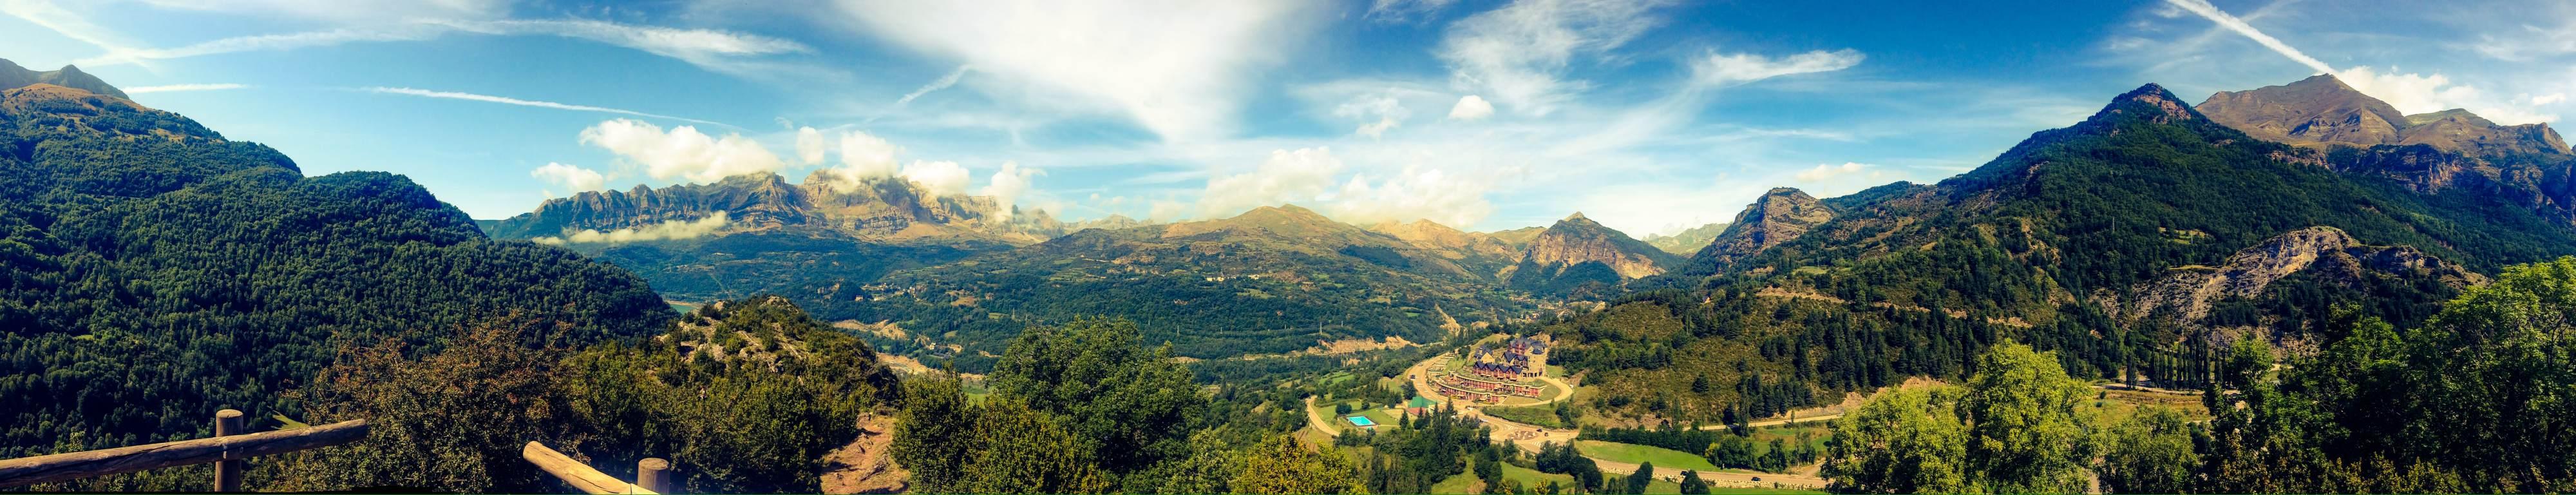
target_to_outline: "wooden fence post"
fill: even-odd
[[[670,494],[675,493],[672,488],[675,480],[671,479],[671,466],[668,460],[657,458],[646,458],[639,461],[638,465],[637,484],[650,491],[660,494]]]
[[[244,460],[221,460],[213,463],[214,469],[214,492],[241,492],[241,478]],[[243,412],[233,409],[222,409],[215,414],[214,436],[219,438],[229,436],[244,434]],[[222,458],[234,459],[233,453],[227,448]]]

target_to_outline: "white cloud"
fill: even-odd
[[[1645,33],[1660,22],[1647,13],[1663,3],[1649,0],[1517,0],[1506,6],[1474,15],[1451,24],[1435,54],[1453,67],[1453,81],[1464,87],[1478,90],[1516,112],[1528,115],[1548,115],[1573,94],[1589,87],[1585,81],[1566,79],[1564,73],[1576,56],[1604,54]]]
[[[796,42],[764,36],[715,30],[666,28],[580,19],[501,19],[495,20],[419,17],[404,17],[311,31],[254,35],[218,39],[172,48],[108,48],[108,53],[75,62],[82,65],[111,65],[254,51],[279,51],[362,42],[423,41],[454,33],[506,36],[555,36],[587,40],[651,53],[711,68],[727,68],[730,58],[790,53],[811,52],[811,48]]]
[[[1425,219],[1453,227],[1472,226],[1492,213],[1493,207],[1485,196],[1491,184],[1448,174],[1441,170],[1408,168],[1394,176],[1373,184],[1364,176],[1353,176],[1324,206],[1328,214],[1340,221],[1364,225],[1390,221],[1397,222]]]
[[[951,87],[958,83],[971,69],[972,65],[961,65],[948,74],[899,98],[892,106],[897,107],[902,107],[914,100],[926,94]]]
[[[1386,23],[1403,23],[1418,19],[1425,19],[1456,2],[1456,0],[1374,0],[1364,17],[1369,20]]]
[[[673,220],[637,227],[623,228],[605,232],[593,229],[588,229],[558,237],[539,237],[530,240],[535,243],[553,245],[593,243],[622,243],[648,241],[689,239],[708,235],[729,225],[729,220],[726,212],[718,211],[706,217],[692,221]]]
[[[214,83],[210,84],[184,84],[145,86],[119,88],[129,94],[137,94],[163,92],[205,91],[245,89],[251,86],[235,83]]]
[[[979,195],[993,197],[999,210],[998,220],[1009,221],[1021,197],[1032,191],[1033,177],[1037,175],[1043,175],[1042,171],[1032,168],[1024,168],[1015,162],[1006,161],[1000,170],[992,175],[987,185],[979,191]]]
[[[965,168],[952,161],[928,161],[916,160],[902,168],[900,176],[920,186],[935,196],[950,196],[964,193],[971,181],[971,176]]]
[[[676,120],[715,125],[732,126],[718,122],[613,108],[519,99],[506,97],[458,92],[437,91],[402,87],[365,87],[358,90],[375,93],[484,102],[564,110],[597,112]]]
[[[694,182],[714,182],[729,176],[761,172],[775,172],[783,169],[783,162],[757,142],[733,133],[719,138],[707,135],[690,126],[678,126],[667,131],[650,123],[628,119],[616,119],[602,122],[584,130],[579,136],[582,143],[601,147],[629,161],[644,166],[647,175],[656,179],[669,180],[679,179]]]
[[[1394,97],[1391,90],[1387,92],[1363,96],[1344,103],[1336,108],[1332,114],[1342,117],[1362,119],[1364,123],[1354,130],[1354,134],[1378,139],[1387,131],[1399,125],[1402,120],[1409,118],[1410,112]]]
[[[1467,95],[1460,98],[1448,114],[1448,118],[1456,120],[1477,120],[1485,118],[1494,113],[1494,108],[1488,101],[1477,95]]]
[[[919,52],[971,65],[979,76],[977,90],[1038,108],[1113,115],[1128,118],[1167,140],[1194,140],[1231,134],[1247,72],[1272,63],[1285,39],[1309,26],[1301,14],[1319,4],[1289,0],[1200,1],[1164,0],[1100,3],[1041,0],[1001,0],[974,2],[888,2],[848,0],[837,3],[862,32]]]
[[[1751,53],[1723,54],[1712,51],[1692,64],[1696,80],[1702,84],[1715,85],[1731,85],[1790,75],[1839,71],[1859,65],[1866,56],[1850,48],[1832,51],[1816,50],[1780,58],[1773,58]]]
[[[802,127],[796,131],[796,145],[798,156],[804,165],[819,165],[826,159],[826,151],[828,144],[825,138],[821,132],[811,127]]]
[[[1335,186],[1335,177],[1344,167],[1343,162],[1333,156],[1329,148],[1302,148],[1294,151],[1276,150],[1254,170],[1245,173],[1212,177],[1192,208],[1197,216],[1205,218],[1228,217],[1256,207],[1296,202],[1310,202],[1320,199]],[[1179,211],[1158,212],[1153,216],[1159,220],[1175,218]]]
[[[564,188],[568,194],[605,189],[606,180],[604,175],[596,171],[572,165],[555,162],[551,162],[530,171],[530,176],[552,185]],[[552,190],[547,190],[547,196],[551,197],[555,196]]]
[[[855,181],[894,176],[901,172],[896,158],[899,148],[882,138],[859,131],[851,131],[839,139],[842,166],[835,170],[844,180]]]
[[[1800,182],[1820,182],[1847,175],[1858,173],[1866,169],[1869,165],[1847,162],[1838,166],[1830,164],[1819,164],[1813,168],[1798,173],[1793,177]]]
[[[2546,95],[2533,96],[2528,99],[2528,103],[2533,106],[2539,106],[2550,105],[2565,101],[2568,97],[2563,93],[2554,93]]]

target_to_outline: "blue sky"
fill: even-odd
[[[1979,164],[2033,132],[2075,122],[2123,90],[2160,82],[2188,100],[2331,72],[2410,113],[2465,107],[2503,123],[2545,122],[2576,110],[2576,4],[2557,2],[2134,1],[1953,5],[1948,2],[1652,2],[1577,0],[1387,0],[1351,2],[783,1],[718,0],[643,2],[180,0],[69,2],[0,0],[0,56],[40,70],[74,63],[132,92],[140,103],[188,115],[233,139],[266,143],[292,156],[311,174],[370,169],[404,174],[478,218],[508,217],[574,191],[707,181],[729,174],[770,169],[798,180],[823,169],[834,177],[905,176],[943,194],[990,194],[1070,220],[1115,214],[1166,220],[1228,216],[1261,204],[1298,203],[1357,224],[1425,218],[1477,231],[1543,225],[1575,211],[1638,236],[1729,219],[1765,188],[1792,185],[1826,197],[1898,180],[1935,181]]]

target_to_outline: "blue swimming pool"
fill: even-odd
[[[1354,416],[1345,417],[1349,422],[1357,426],[1366,427],[1374,426],[1374,422],[1367,417],[1354,415]]]

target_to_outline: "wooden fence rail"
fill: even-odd
[[[545,472],[588,494],[596,495],[619,494],[672,494],[670,464],[665,459],[649,458],[639,460],[637,482],[629,483],[606,474],[535,441],[531,441],[524,446],[522,452],[524,458]]]
[[[298,429],[242,434],[241,412],[228,409],[217,413],[216,437],[14,459],[0,460],[0,488],[6,488],[164,468],[209,463],[217,463],[215,491],[239,491],[242,461],[250,458],[344,444],[364,439],[370,430],[367,421],[357,420]]]

